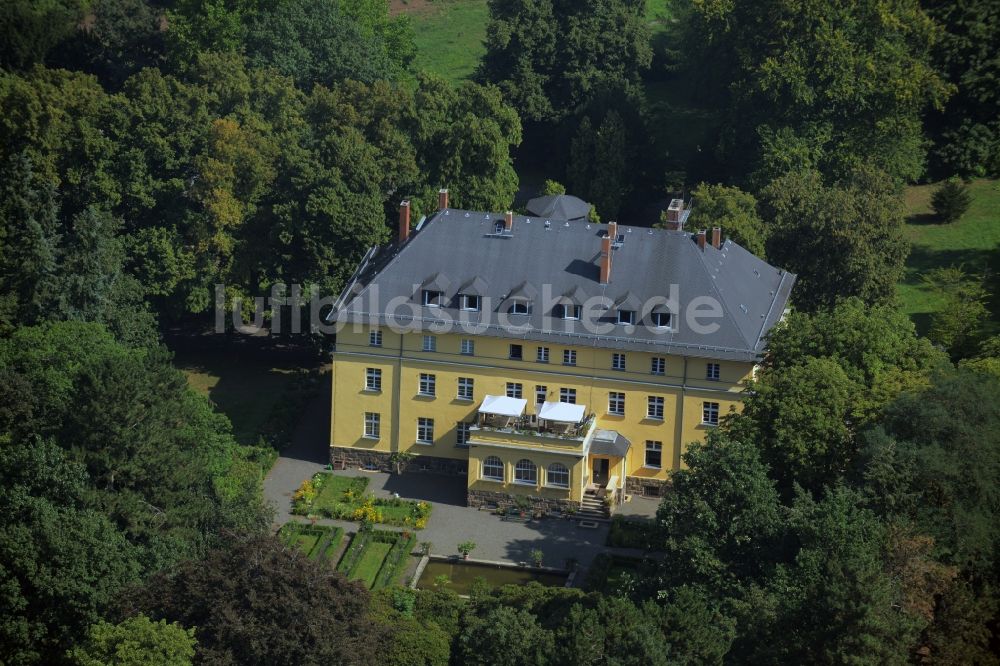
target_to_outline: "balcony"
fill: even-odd
[[[566,403],[543,403],[537,415],[524,414],[526,400],[496,396],[486,396],[479,410],[477,423],[471,430],[480,433],[480,439],[497,440],[534,440],[534,444],[564,446],[583,442],[593,433],[596,421],[595,415],[587,412],[585,406]]]

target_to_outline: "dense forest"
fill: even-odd
[[[948,298],[923,337],[897,306],[896,289],[909,248],[902,234],[904,184],[954,177],[939,205],[962,207],[964,177],[1000,176],[1000,8],[992,0],[858,2],[675,0],[667,33],[652,37],[642,0],[489,0],[486,52],[472,80],[456,85],[415,67],[414,25],[382,0],[10,0],[0,19],[0,664],[314,664],[999,663],[1000,639],[1000,338],[989,315],[987,285],[958,266],[930,276]],[[742,414],[731,414],[705,444],[690,446],[646,538],[665,555],[613,589],[481,588],[465,601],[449,591],[367,590],[274,540],[260,487],[274,451],[237,442],[229,421],[186,385],[161,338],[166,326],[197,328],[210,324],[214,284],[233,296],[265,295],[274,283],[299,284],[336,295],[369,246],[388,241],[400,198],[429,214],[445,186],[455,207],[509,209],[528,170],[539,171],[591,202],[601,219],[627,219],[645,204],[678,194],[694,197],[692,226],[722,226],[729,237],[799,277],[792,313],[775,332]],[[651,87],[681,89],[714,115],[708,142],[691,147],[672,101],[652,98]]]

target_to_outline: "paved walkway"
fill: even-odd
[[[533,549],[541,550],[547,566],[564,567],[568,558],[574,558],[585,568],[597,553],[604,551],[627,555],[639,555],[639,551],[605,548],[608,525],[602,522],[595,528],[580,527],[577,520],[550,518],[522,523],[505,521],[490,512],[465,507],[466,481],[461,477],[414,473],[402,475],[348,470],[333,472],[339,475],[369,477],[368,490],[378,497],[388,497],[397,492],[401,498],[429,501],[434,506],[426,528],[418,532],[419,541],[431,542],[431,553],[443,555],[457,554],[457,544],[469,540],[478,544],[472,556],[478,559],[518,562],[530,561]],[[292,494],[302,482],[324,468],[328,460],[329,393],[325,392],[307,407],[291,444],[278,460],[264,481],[265,498],[275,507],[275,529],[289,520],[299,519],[290,514]],[[644,515],[655,513],[655,501],[637,498],[627,505],[629,514]],[[316,523],[341,526],[350,531],[357,530],[357,523],[320,519]]]

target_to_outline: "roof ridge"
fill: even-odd
[[[700,255],[701,264],[705,269],[710,287],[717,296],[717,300],[723,308],[724,313],[730,321],[740,337],[751,349],[755,348],[755,343],[751,342],[744,334],[741,327],[733,315],[726,296],[722,292],[717,286],[715,277],[712,273],[712,268],[708,263],[708,259],[705,251],[700,248],[694,243],[689,243],[690,249]],[[722,251],[712,246],[717,251]]]

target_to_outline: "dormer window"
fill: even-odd
[[[503,221],[497,221],[494,225],[494,235],[502,235],[505,229],[505,226]]]
[[[573,304],[563,304],[554,306],[553,313],[556,318],[567,320],[579,320],[581,317],[581,306]]]
[[[651,315],[651,320],[655,328],[669,328],[671,324],[671,313],[667,312],[653,312]]]
[[[481,310],[481,298],[479,295],[467,294],[460,294],[460,309],[467,311],[475,311],[477,312]]]
[[[428,290],[424,289],[422,293],[422,302],[424,306],[431,307],[440,307],[443,305],[444,295],[442,291]]]
[[[516,301],[511,304],[508,310],[509,314],[520,315],[528,315],[530,312],[530,310],[527,302],[521,301]]]
[[[617,314],[618,316],[618,324],[623,325],[633,325],[635,320],[635,312],[631,310],[618,310]]]

